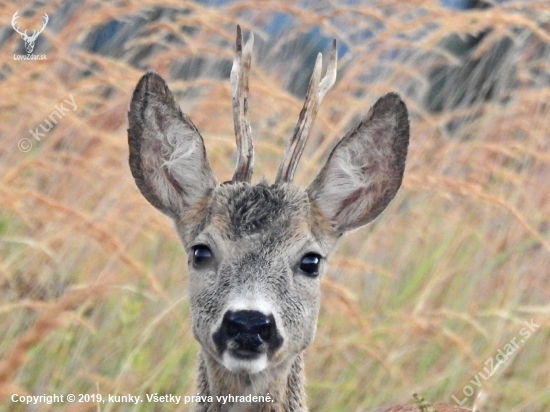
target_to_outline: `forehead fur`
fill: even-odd
[[[269,185],[264,182],[254,185],[240,182],[224,184],[216,189],[209,206],[210,223],[214,224],[224,231],[227,238],[236,239],[258,233],[270,232],[270,233],[287,231],[292,225],[311,223],[311,210],[306,192],[293,185]]]
[[[185,244],[190,245],[197,236],[207,227],[214,227],[218,234],[229,240],[236,240],[256,234],[269,237],[271,241],[283,240],[292,237],[303,235],[307,232],[311,233],[323,249],[328,251],[333,243],[338,237],[334,223],[327,218],[309,198],[305,190],[290,183],[286,183],[279,185],[271,185],[265,182],[254,185],[243,182],[230,182],[217,187],[194,207],[187,210],[178,223],[178,231]]]

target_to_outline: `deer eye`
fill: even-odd
[[[208,246],[204,245],[197,245],[193,247],[193,266],[199,268],[205,266],[209,262],[213,255],[211,250]]]
[[[321,261],[321,256],[315,253],[308,253],[302,257],[300,265],[300,270],[308,276],[315,277],[319,275],[319,269]]]

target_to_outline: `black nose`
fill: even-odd
[[[226,312],[223,318],[221,327],[214,335],[214,340],[221,353],[228,347],[238,356],[245,357],[250,357],[267,351],[276,349],[282,343],[282,339],[278,335],[275,322],[273,315],[266,315],[258,311],[248,310],[230,311]]]
[[[260,340],[268,341],[274,330],[275,323],[272,316],[267,316],[260,312],[254,311],[240,311],[236,312],[227,312],[222,321],[227,329],[227,334],[230,339],[238,337],[240,335],[257,335]]]

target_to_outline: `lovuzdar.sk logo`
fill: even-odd
[[[33,52],[35,45],[36,40],[45,28],[49,20],[48,14],[44,14],[42,23],[42,27],[38,30],[34,29],[32,34],[28,35],[26,30],[22,32],[19,25],[16,21],[19,17],[17,10],[12,17],[12,26],[15,31],[20,34],[25,44],[25,48],[27,53],[26,55],[20,55],[14,54],[14,60],[46,60],[46,54],[38,55],[34,55]]]

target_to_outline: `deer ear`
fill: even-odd
[[[167,85],[157,73],[149,72],[141,78],[134,91],[128,116],[129,120],[128,136],[130,169],[137,185],[143,195],[153,206],[174,219],[180,219],[183,211],[195,204],[217,185],[206,156],[203,140],[198,131],[187,115],[182,113]]]
[[[342,139],[334,149],[322,170],[308,188],[308,194],[312,202],[335,223],[340,233],[360,227],[375,219],[386,207],[395,195],[402,181],[409,140],[409,124],[406,106],[397,94],[391,93],[379,99],[366,117]]]

